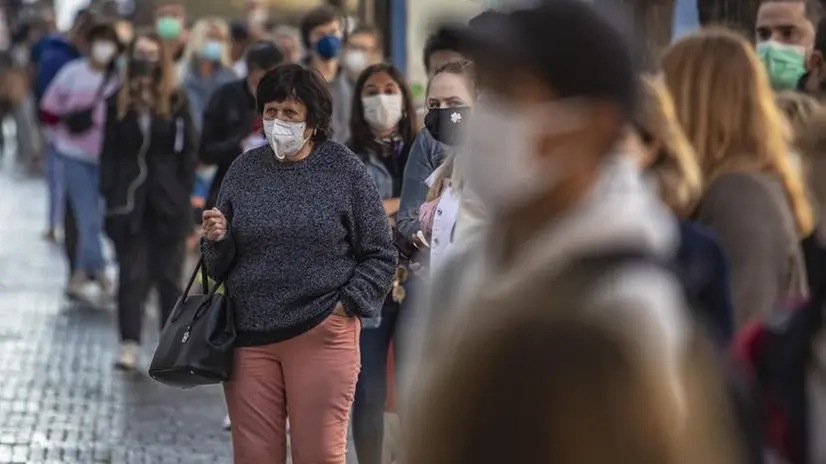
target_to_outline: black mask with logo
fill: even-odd
[[[471,111],[471,107],[458,107],[454,108],[450,108],[430,109],[425,117],[425,126],[434,138],[436,140],[446,145],[453,146],[460,145],[464,139],[466,125]]]

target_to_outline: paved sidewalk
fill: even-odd
[[[219,388],[203,388],[187,391],[170,389],[154,382],[143,373],[127,374],[113,371],[112,364],[117,345],[114,312],[69,306],[62,297],[65,267],[61,249],[40,239],[46,219],[44,181],[15,174],[13,163],[6,161],[0,169],[0,463],[83,463],[152,463],[227,463],[231,461],[229,435],[220,429],[225,410]],[[157,337],[148,321],[144,364],[148,362]]]

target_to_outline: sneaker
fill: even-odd
[[[222,428],[226,431],[230,431],[231,429],[231,423],[229,415],[226,415],[226,416],[223,422]]]
[[[108,300],[112,300],[115,296],[115,285],[113,281],[102,271],[97,277],[97,282],[100,288],[102,295]]]
[[[76,271],[72,276],[68,284],[66,291],[66,295],[73,300],[83,300],[87,297],[85,292],[89,279],[85,272],[81,271]]]
[[[131,341],[121,343],[119,359],[115,362],[115,367],[121,370],[128,371],[133,371],[137,369],[139,359],[140,349],[139,345],[135,342]]]

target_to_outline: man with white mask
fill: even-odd
[[[588,297],[582,308],[605,304],[617,309],[606,321],[620,314],[627,323],[620,325],[659,366],[674,371],[674,394],[681,395],[680,358],[693,333],[687,319],[681,287],[670,271],[654,262],[672,258],[678,242],[676,221],[645,184],[637,167],[614,149],[632,115],[637,97],[638,68],[628,41],[613,17],[580,0],[545,0],[532,7],[494,15],[466,27],[448,29],[460,43],[464,53],[477,64],[481,94],[467,132],[467,142],[459,154],[465,180],[489,215],[484,231],[459,245],[453,258],[435,278],[428,305],[416,314],[407,354],[412,352],[402,386],[403,393],[419,391],[433,356],[448,356],[452,345],[461,342],[463,322],[473,317],[479,302],[524,291],[526,284],[545,289],[558,279],[571,279],[595,259],[603,263],[577,282],[578,290]],[[581,308],[552,308],[547,310],[577,310]],[[552,48],[540,44],[559,43]],[[416,399],[403,395],[405,402]]]
[[[380,63],[383,58],[383,49],[380,31],[375,27],[368,25],[360,25],[348,34],[344,47],[343,64],[348,76],[351,81],[355,82],[361,73],[370,65]]]

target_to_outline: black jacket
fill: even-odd
[[[113,241],[126,240],[137,234],[149,234],[159,240],[179,240],[190,234],[193,226],[192,220],[190,196],[194,186],[197,159],[193,124],[185,97],[179,92],[173,96],[172,114],[170,118],[155,115],[151,115],[149,132],[145,135],[137,112],[130,111],[121,120],[117,116],[117,92],[108,102],[105,132],[100,165],[101,176],[100,181],[101,192],[106,204],[106,229]]]
[[[249,90],[246,80],[242,79],[238,81],[226,84],[215,91],[208,103],[203,116],[202,131],[200,142],[200,159],[205,164],[216,165],[217,169],[206,204],[206,208],[212,208],[215,204],[222,181],[232,163],[242,152],[242,143],[252,132],[256,115],[255,98]]]

